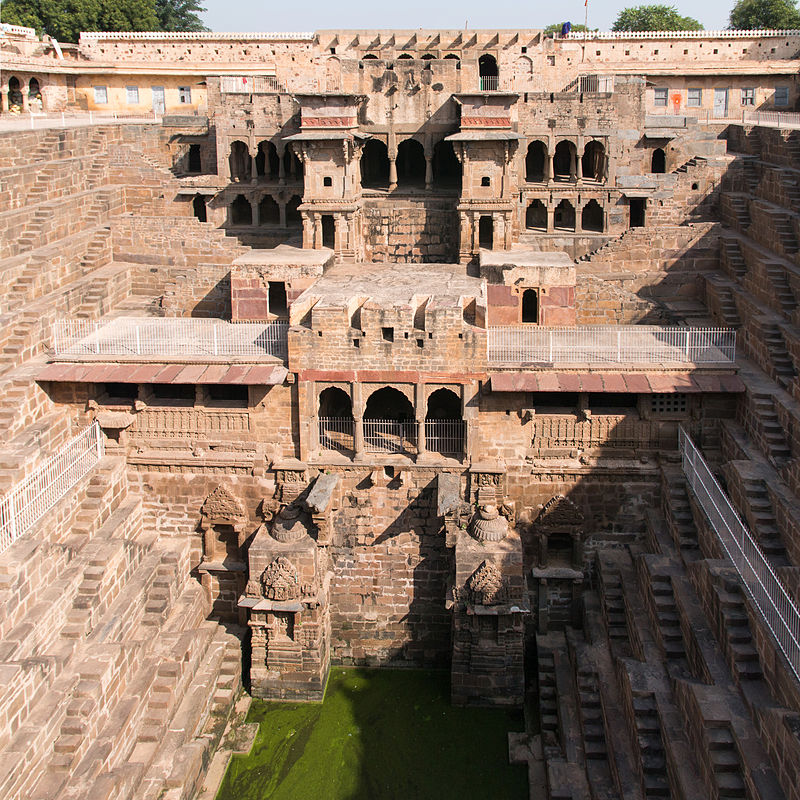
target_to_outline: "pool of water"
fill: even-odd
[[[449,673],[432,671],[336,669],[331,672],[323,704],[278,703],[254,700],[246,721],[259,723],[259,731],[249,756],[233,756],[216,800],[428,800],[444,800],[469,797],[485,800],[528,800],[526,767],[508,765],[507,732],[523,729],[522,713],[495,709],[453,708],[449,702]]]

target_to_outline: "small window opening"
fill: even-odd
[[[484,187],[489,187],[490,185],[490,177],[488,176],[483,176],[481,179],[481,186]]]
[[[385,341],[390,342],[394,341],[394,327],[382,327],[382,337]]]
[[[227,407],[246,408],[248,405],[248,387],[239,385],[210,384],[205,387],[208,401],[212,403]]]
[[[330,176],[325,176],[323,179],[323,185],[326,187],[332,187],[332,177]]]
[[[138,384],[114,383],[106,383],[104,386],[104,391],[107,401],[113,403],[119,402],[126,403],[132,402],[138,398]]]
[[[287,313],[287,299],[286,284],[282,281],[268,281],[268,295],[269,309],[270,313],[280,316],[285,316]]]
[[[537,289],[525,289],[522,296],[521,314],[523,323],[538,324],[539,318],[539,301]]]
[[[151,388],[153,397],[158,404],[169,405],[192,406],[195,400],[195,389],[194,385],[188,384],[154,384]]]

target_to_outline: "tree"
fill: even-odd
[[[742,30],[755,29],[800,29],[800,13],[797,8],[794,0],[738,0],[731,11],[730,16],[730,28]]]
[[[156,0],[155,5],[156,12],[159,20],[160,30],[167,31],[197,32],[209,30],[197,14],[206,10],[197,0]]]
[[[0,12],[3,22],[35,28],[38,33],[46,33],[61,41],[77,42],[81,31],[189,31],[206,30],[195,12],[204,10],[196,0],[0,0]]]
[[[547,35],[555,33],[560,33],[563,23],[554,23],[543,29],[543,33]],[[588,30],[586,26],[582,24],[574,24],[570,27],[572,32],[583,32]]]
[[[680,15],[674,6],[658,5],[644,5],[636,7],[627,8],[620,11],[613,26],[612,31],[659,31],[682,30],[702,30],[703,26],[695,19]]]

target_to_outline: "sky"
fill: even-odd
[[[562,0],[558,3],[535,2],[530,5],[514,0],[464,0],[459,3],[436,3],[429,0],[404,0],[389,3],[379,0],[348,2],[335,2],[331,0],[311,0],[267,3],[262,0],[201,0],[208,10],[203,16],[206,25],[213,30],[223,32],[311,31],[334,28],[349,29],[480,28],[494,29],[539,28],[568,19],[574,23],[583,23],[585,10],[583,0]],[[700,8],[689,2],[675,2],[679,13],[698,19],[708,31],[726,28],[730,10],[736,0],[705,0]],[[627,7],[658,2],[670,5],[673,0],[588,0],[589,27],[609,31],[620,9]]]

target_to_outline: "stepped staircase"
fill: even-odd
[[[747,272],[747,265],[741,250],[739,239],[731,236],[722,236],[720,240],[722,251],[722,264],[728,274],[733,280],[738,281],[744,278]]]
[[[762,327],[763,340],[767,348],[774,372],[774,376],[780,386],[788,389],[798,374],[795,368],[779,326],[774,323],[764,323]]]
[[[756,422],[767,450],[766,454],[769,461],[777,468],[783,467],[791,458],[791,453],[784,429],[777,415],[774,398],[772,394],[764,392],[753,391],[751,395],[750,407],[756,418]]]
[[[705,734],[708,746],[707,757],[711,767],[711,774],[716,790],[717,797],[726,799],[731,798],[747,798],[749,795],[743,775],[741,762],[733,735],[729,727],[723,724],[711,724],[706,727]]]
[[[642,694],[633,696],[633,708],[636,736],[640,757],[643,794],[646,800],[672,797],[668,780],[666,757],[661,732],[661,728],[655,696],[651,694]]]
[[[722,633],[725,640],[719,643],[732,665],[732,671],[737,682],[761,680],[763,676],[758,653],[753,641],[744,599],[737,582],[727,581],[721,586],[715,586],[714,590],[718,598],[721,615]]]
[[[764,266],[767,276],[778,304],[779,309],[785,316],[790,317],[792,313],[797,307],[797,301],[787,279],[785,269],[779,264],[772,262],[764,264]]]

